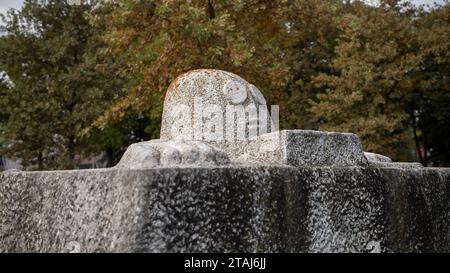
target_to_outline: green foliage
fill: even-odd
[[[113,12],[108,16],[97,19],[101,22],[105,22],[109,31],[105,36],[113,56],[123,56],[126,60],[125,74],[130,75],[133,86],[126,97],[115,104],[108,113],[97,121],[97,125],[101,128],[108,124],[124,118],[130,111],[143,113],[157,122],[161,114],[164,93],[171,81],[179,75],[192,69],[205,68],[224,69],[238,74],[258,84],[269,97],[276,97],[289,81],[288,67],[285,63],[282,45],[290,35],[287,30],[283,13],[287,8],[285,1],[141,1],[119,1]]]
[[[347,131],[357,133],[361,138],[366,150],[385,154],[400,160],[410,160],[415,158],[408,151],[414,147],[414,142],[421,160],[425,164],[446,165],[450,164],[449,145],[448,139],[449,131],[448,115],[450,90],[448,81],[449,43],[449,32],[448,15],[449,5],[428,12],[397,1],[383,1],[379,7],[372,7],[356,2],[349,6],[347,13],[337,17],[335,22],[339,29],[338,43],[335,48],[336,55],[331,64],[332,71],[320,75],[315,78],[319,92],[310,109],[316,119],[320,130]]]
[[[83,154],[88,143],[79,137],[80,131],[92,123],[94,119],[104,111],[111,101],[120,94],[120,78],[115,75],[113,60],[103,57],[101,50],[105,47],[98,35],[103,30],[90,24],[87,13],[94,12],[94,3],[82,5],[70,5],[63,1],[48,1],[28,0],[21,11],[9,11],[4,20],[3,30],[6,34],[0,38],[0,71],[6,72],[12,84],[7,88],[3,88],[0,100],[0,109],[8,117],[1,128],[3,142],[1,153],[11,158],[20,158],[25,165],[31,165],[39,169],[72,168],[77,164],[75,156]]]
[[[160,116],[162,101],[167,86],[179,74],[195,68],[218,68],[235,72],[259,86],[272,103],[281,104],[282,127],[355,132],[360,136],[366,150],[385,154],[400,160],[414,160],[413,146],[434,158],[448,158],[448,131],[442,127],[448,128],[446,114],[447,97],[448,49],[448,28],[448,14],[439,10],[448,10],[448,5],[428,12],[397,0],[382,1],[377,8],[358,1],[283,1],[121,1],[106,19],[109,30],[106,39],[113,54],[127,57],[127,71],[134,77],[132,90],[96,123],[101,126],[122,119],[130,109],[149,113],[153,120]],[[423,72],[423,66],[429,61],[441,63],[440,73],[434,77],[444,79],[440,83],[430,82]],[[416,89],[423,84],[440,90],[432,95],[440,105],[430,104],[424,88]],[[418,101],[428,108],[419,110]],[[435,14],[441,14],[438,27]],[[431,141],[440,146],[431,148]],[[432,141],[425,135],[434,134]],[[414,139],[413,131],[421,136]]]
[[[402,11],[398,5],[389,5],[383,4],[378,7],[371,7],[358,2],[349,7],[347,14],[337,17],[335,23],[338,27],[340,34],[335,49],[337,56],[332,60],[330,73],[323,73],[315,78],[318,87],[326,91],[319,94],[311,109],[318,122],[319,128],[323,130],[354,132],[360,136],[367,151],[379,152],[391,156],[397,155],[406,145],[405,129],[408,116],[403,109],[404,99],[409,90],[410,85],[407,73],[416,67],[418,63],[416,52],[417,44],[414,38],[414,29],[409,11]]]
[[[283,47],[282,51],[286,53],[284,59],[289,68],[290,78],[286,88],[279,94],[274,102],[280,104],[282,127],[287,128],[318,129],[314,114],[309,110],[310,106],[309,101],[314,98],[318,92],[321,92],[322,88],[319,88],[314,79],[322,73],[330,73],[331,69],[330,65],[333,59],[336,55],[335,51],[339,30],[334,20],[346,11],[342,1],[294,1],[288,6],[286,11],[290,37],[287,43],[283,43]]]
[[[450,28],[450,5],[447,4],[434,10],[429,13],[422,13],[417,23],[418,29],[417,33],[419,46],[417,54],[420,62],[416,69],[409,73],[412,83],[411,91],[406,97],[406,109],[410,117],[410,124],[413,130],[417,147],[419,151],[420,160],[426,164],[431,164],[435,166],[450,166],[450,70]]]
[[[424,10],[398,0],[382,0],[380,6],[370,6],[361,1],[321,0],[228,1],[218,0],[169,1],[163,0],[120,0],[101,5],[92,1],[82,6],[70,6],[64,1],[27,0],[24,8],[18,12],[9,12],[5,19],[7,35],[0,38],[0,71],[5,71],[11,81],[0,84],[0,142],[6,155],[22,159],[41,168],[71,167],[76,165],[74,155],[105,153],[108,165],[113,165],[129,143],[158,137],[162,105],[166,89],[174,78],[189,70],[203,68],[224,69],[240,75],[259,87],[271,103],[280,105],[282,127],[354,132],[361,137],[365,150],[385,154],[399,160],[419,160],[428,165],[450,165],[450,145],[449,42],[449,3],[431,10]]]

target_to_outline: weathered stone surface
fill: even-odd
[[[10,174],[0,174],[0,252],[15,252],[20,251],[43,252],[66,251],[68,244],[79,244],[81,252],[113,252],[117,251],[136,252],[148,251],[153,252],[283,251],[284,247],[282,238],[283,216],[284,175],[281,170],[261,168],[218,168],[165,168],[138,170],[107,169],[103,170],[49,172],[26,172]],[[293,183],[293,178],[288,178],[287,183]]]
[[[387,168],[399,168],[406,169],[423,168],[423,164],[416,162],[393,162],[392,159],[383,155],[378,154],[374,153],[364,152],[364,154],[368,161],[370,166],[374,167]]]
[[[448,215],[443,215],[445,211],[449,212],[449,204],[450,169],[436,168],[432,168],[412,169],[399,171],[395,168],[387,168],[383,170],[384,175],[382,180],[385,185],[384,192],[385,196],[386,220],[387,248],[392,251],[399,252],[446,252],[450,251],[448,238],[444,233],[449,227],[449,220]]]
[[[81,252],[147,251],[152,252],[354,252],[378,251],[399,252],[422,252],[447,251],[448,188],[450,180],[450,171],[446,169],[405,170],[396,168],[362,168],[358,167],[314,168],[279,166],[267,167],[233,166],[227,167],[163,168],[136,170],[113,169],[77,171],[0,173],[0,252],[30,251],[35,252],[59,252],[78,247]]]
[[[252,128],[257,127],[255,131],[260,133],[269,125],[259,121],[258,115],[237,115],[234,125],[230,128],[238,130],[239,124],[243,124],[245,133],[243,139],[229,138],[226,123],[228,106],[239,105],[245,107],[252,106],[256,108],[263,106],[267,113],[266,102],[260,91],[254,86],[235,74],[219,70],[204,69],[191,71],[180,76],[172,82],[168,89],[165,100],[161,127],[161,140],[154,140],[131,146],[118,166],[120,168],[135,168],[183,165],[190,163],[214,165],[231,162],[238,164],[246,163],[281,164],[293,166],[367,166],[368,162],[357,136],[353,134],[302,130],[286,130],[256,135],[251,135]],[[207,130],[209,122],[205,121],[205,115],[199,121],[195,116],[216,106],[220,109],[217,113],[220,117],[215,123],[215,132],[222,131],[223,138],[217,137],[214,133]],[[213,154],[221,155],[219,160],[206,160],[196,157],[206,153],[198,150],[198,146],[208,146],[215,147]],[[368,153],[379,162],[383,157]],[[185,141],[193,141],[191,146]],[[221,158],[231,159],[225,161]]]
[[[266,102],[263,96],[256,86],[249,83],[240,77],[232,73],[220,70],[208,69],[201,69],[188,72],[180,76],[172,82],[167,91],[164,103],[161,126],[161,140],[168,140],[178,139],[189,140],[202,140],[207,141],[214,138],[205,127],[208,124],[203,117],[197,125],[195,122],[199,110],[206,112],[216,109],[209,109],[218,107],[222,115],[222,120],[226,120],[225,111],[227,106],[241,106],[246,109],[253,107],[257,110],[261,105],[267,112]],[[249,122],[244,115],[242,118],[238,117],[234,124],[247,124],[249,127]],[[250,132],[246,132],[247,137]],[[258,117],[251,117],[254,119]]]
[[[385,162],[369,161],[369,165],[373,167],[388,168],[395,168],[410,169],[423,168],[423,166],[421,163],[415,162]]]
[[[447,252],[445,233],[448,219],[445,213],[449,200],[445,192],[449,177],[444,170],[426,170],[413,172],[396,168],[385,169],[371,168],[337,168],[332,171],[326,168],[318,169],[316,174],[317,178],[311,179],[308,198],[310,211],[308,215],[309,227],[312,238],[316,238],[309,247],[309,252],[362,252],[364,248],[369,252]]]
[[[366,152],[364,152],[365,155],[368,161],[381,162],[392,162],[392,159],[386,156],[374,153]]]
[[[249,162],[262,163],[281,164],[293,166],[318,167],[323,166],[367,166],[367,161],[365,157],[358,137],[354,134],[344,133],[324,132],[305,130],[283,130],[281,131],[265,134],[242,143],[238,142],[220,146],[230,155],[235,162]]]
[[[185,165],[225,165],[230,163],[243,164],[253,163],[258,164],[281,164],[293,166],[367,166],[368,163],[357,136],[353,134],[324,132],[304,130],[282,130],[241,141],[227,142],[210,142],[179,140],[164,141],[156,140],[134,144],[130,146],[117,167],[122,168],[133,168],[137,169],[153,167]],[[383,167],[387,164],[378,164]]]
[[[116,168],[139,169],[150,168],[154,167],[185,166],[200,165],[204,166],[215,165],[225,165],[231,162],[225,152],[203,142],[197,141],[174,140],[170,141],[153,140],[151,141],[133,144],[129,147],[116,167]]]

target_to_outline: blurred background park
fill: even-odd
[[[391,0],[369,1],[321,0],[193,0],[180,1],[162,0],[122,0],[100,1],[65,0],[0,0],[0,169],[17,168],[36,170],[87,168],[114,166],[129,144],[159,137],[160,118],[165,91],[173,79],[184,72],[200,68],[223,69],[237,74],[259,87],[270,104],[280,105],[280,128],[351,132],[358,134],[366,151],[381,153],[399,161],[417,161],[428,166],[450,166],[450,6],[448,1],[403,1]]]

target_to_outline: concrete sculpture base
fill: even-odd
[[[447,252],[448,216],[450,169],[418,169],[339,167],[304,168],[259,166],[230,166],[226,167],[208,167],[162,168],[127,170],[113,169],[73,171],[0,173],[0,252],[65,252],[76,246],[75,251],[84,252],[305,252]]]

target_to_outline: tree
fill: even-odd
[[[172,80],[181,73],[198,68],[214,68],[223,69],[239,74],[262,89],[269,102],[280,105],[283,128],[296,128],[354,132],[360,136],[367,151],[379,152],[400,160],[410,160],[414,158],[411,152],[414,142],[412,131],[411,104],[407,101],[415,85],[412,75],[422,63],[420,40],[418,36],[421,27],[418,23],[428,12],[420,12],[409,3],[395,0],[383,0],[379,6],[368,5],[364,2],[331,0],[307,1],[298,0],[288,1],[191,1],[125,0],[117,1],[114,11],[108,16],[96,19],[106,24],[109,31],[105,36],[112,56],[125,56],[127,65],[125,74],[132,75],[132,86],[125,97],[119,101],[103,116],[95,124],[101,128],[122,120],[130,115],[143,115],[150,118],[153,136],[157,134],[165,90]]]
[[[33,166],[39,169],[72,168],[77,164],[76,156],[82,154],[92,143],[80,137],[80,131],[89,125],[104,111],[111,101],[119,96],[122,89],[120,77],[114,70],[113,60],[104,58],[102,52],[104,45],[99,36],[103,29],[90,23],[87,13],[95,12],[96,0],[80,5],[71,5],[64,1],[26,0],[21,11],[10,10],[3,18],[4,25],[1,30],[7,34],[0,38],[0,71],[4,71],[11,81],[11,85],[3,91],[0,101],[0,108],[7,118],[0,130],[4,142],[0,153],[12,158],[21,158],[24,165]]]
[[[149,126],[158,132],[164,94],[171,81],[179,75],[192,69],[205,68],[224,69],[240,75],[258,85],[273,101],[279,96],[289,80],[290,75],[284,59],[283,43],[290,47],[290,35],[283,15],[287,8],[286,1],[171,1],[153,0],[139,1],[118,1],[115,9],[109,16],[96,18],[101,22],[105,22],[109,31],[105,36],[110,52],[115,56],[125,56],[127,64],[125,73],[131,76],[133,85],[126,97],[117,102],[96,124],[100,128],[125,118],[130,114],[138,113],[150,118],[152,122]]]
[[[317,94],[317,100],[313,101],[311,109],[321,130],[342,131],[357,133],[361,139],[366,150],[385,154],[398,159],[408,158],[408,154],[401,156],[410,146],[411,134],[408,129],[408,115],[405,109],[405,98],[411,91],[412,83],[408,74],[416,68],[419,62],[417,55],[418,42],[415,35],[416,29],[414,22],[415,11],[408,3],[402,4],[398,1],[382,1],[379,7],[372,7],[360,2],[353,2],[348,5],[347,13],[337,17],[335,23],[338,27],[340,32],[335,50],[337,55],[332,61],[329,73],[323,73],[315,78],[315,83],[325,91]]]
[[[3,145],[2,152],[43,168],[73,167],[76,163],[75,155],[104,152],[109,166],[115,164],[128,144],[158,137],[162,105],[166,89],[175,77],[189,70],[201,68],[224,69],[240,75],[259,87],[268,99],[268,104],[280,104],[282,128],[313,129],[354,132],[360,136],[366,150],[385,154],[400,160],[414,160],[413,147],[424,164],[449,165],[448,60],[448,47],[449,18],[448,5],[427,11],[396,0],[383,0],[378,7],[361,1],[319,0],[230,1],[216,0],[167,1],[163,0],[118,0],[99,5],[96,1],[74,6],[62,1],[27,0],[21,12],[9,12],[5,19],[7,35],[0,38],[0,71],[5,71],[11,82],[0,87],[0,128]]]
[[[419,160],[425,165],[450,165],[449,154],[450,147],[449,100],[449,40],[444,38],[449,36],[449,3],[428,11],[400,1],[381,1],[380,7],[368,6],[360,2],[354,2],[347,4],[346,12],[336,18],[335,23],[338,27],[338,39],[335,47],[336,55],[331,62],[330,71],[323,73],[314,79],[318,87],[316,99],[312,100],[310,109],[320,130],[345,131],[357,133],[362,140],[366,150],[388,155],[398,160]],[[417,152],[412,154],[414,147]]]
[[[1,129],[4,125],[7,119],[7,117],[6,112],[4,107],[0,107],[0,147],[1,147],[3,142],[4,142],[1,132],[3,132],[3,130]],[[0,74],[0,98],[5,96],[8,88],[8,83],[3,74]],[[1,154],[0,156],[0,161],[1,159]]]
[[[278,96],[275,102],[280,104],[282,120],[282,127],[287,128],[312,129],[319,129],[314,114],[309,111],[310,106],[309,101],[313,99],[323,89],[315,82],[315,78],[322,73],[332,73],[331,62],[336,57],[335,48],[340,31],[338,27],[335,23],[337,17],[348,11],[346,10],[347,6],[341,0],[331,1],[325,1],[292,1],[285,12],[289,28],[289,39],[290,43],[284,45],[282,51],[286,52],[285,57],[285,61],[288,65],[291,76],[289,81],[281,96]]]
[[[413,82],[411,91],[406,98],[406,109],[408,113],[419,157],[422,163],[426,165],[443,166],[450,166],[450,160],[450,74],[450,40],[443,37],[450,37],[450,5],[439,6],[429,12],[421,11],[420,18],[417,22],[418,32],[417,30],[419,48],[418,53],[419,63],[416,69],[410,72],[409,76]]]

